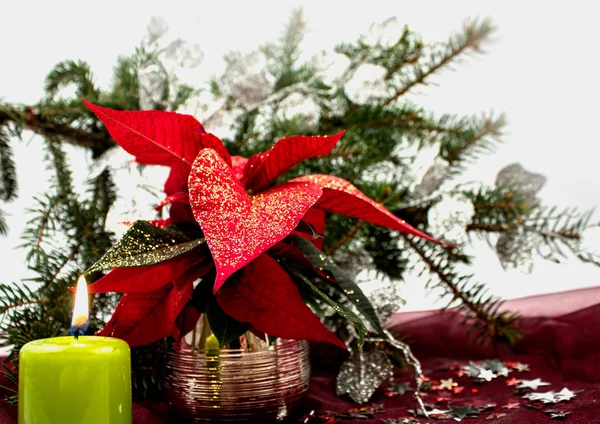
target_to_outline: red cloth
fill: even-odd
[[[518,310],[522,317],[520,324],[526,335],[511,351],[507,347],[500,348],[498,357],[502,360],[518,361],[529,364],[531,371],[509,375],[522,379],[539,378],[552,384],[539,389],[560,391],[564,386],[574,391],[584,389],[570,402],[546,406],[542,409],[560,409],[572,412],[565,422],[573,424],[592,424],[600,422],[600,287],[513,300],[504,304],[507,309]],[[479,417],[465,419],[465,423],[517,423],[522,424],[552,422],[542,411],[526,408],[524,399],[513,395],[513,390],[505,384],[506,378],[499,378],[481,385],[474,385],[465,377],[458,378],[447,371],[436,371],[457,363],[494,357],[493,348],[469,343],[459,322],[461,317],[436,311],[395,314],[388,324],[390,329],[401,334],[422,362],[425,374],[436,379],[452,377],[465,389],[463,393],[452,397],[452,402],[457,405],[497,403],[496,410],[482,413]],[[358,406],[347,400],[336,397],[334,388],[335,374],[343,357],[341,349],[319,345],[309,391],[305,400],[304,410],[344,412]],[[410,393],[392,397],[385,396],[385,389],[379,389],[368,404],[384,404],[383,412],[375,414],[371,419],[355,421],[366,424],[381,423],[382,419],[395,419],[408,416],[407,409],[416,407]],[[164,405],[134,405],[133,424],[171,424],[177,422]],[[16,410],[0,402],[0,424],[16,424]],[[522,402],[520,409],[502,410],[501,406],[513,402]],[[495,420],[485,420],[493,412],[505,412],[505,416]],[[400,373],[395,377],[397,382],[409,381],[406,373]],[[435,395],[426,395],[425,402],[435,403]],[[480,393],[472,394],[470,388],[477,388]]]

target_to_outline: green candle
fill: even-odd
[[[19,385],[19,424],[25,424],[85,424],[128,424],[132,423],[131,402],[130,355],[129,346],[122,340],[104,337],[81,336],[76,341],[74,337],[60,337],[33,341],[25,345],[20,351]]]
[[[84,279],[79,280],[77,290],[71,331],[76,337],[60,337],[37,340],[28,343],[21,349],[19,359],[19,385],[18,420],[19,424],[132,424],[130,349],[126,342],[118,339],[105,337],[79,336],[87,329],[88,312],[86,283]]]

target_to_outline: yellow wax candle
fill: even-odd
[[[132,424],[131,390],[131,371],[129,346],[122,340],[105,337],[79,336],[81,329],[87,328],[87,292],[82,299],[80,288],[82,283],[85,291],[85,280],[79,280],[73,316],[72,333],[74,328],[76,337],[60,337],[37,340],[26,344],[20,351],[19,368],[19,395],[18,410],[19,424]],[[86,308],[85,315],[81,310],[83,302]]]

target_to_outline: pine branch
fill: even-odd
[[[480,154],[489,153],[493,152],[494,146],[494,142],[498,142],[502,134],[502,129],[506,124],[504,114],[495,119],[491,115],[480,120],[473,118],[468,120],[464,119],[460,123],[465,127],[461,133],[449,134],[442,138],[440,148],[440,156],[449,162],[451,166],[451,173],[456,173],[462,170],[464,164],[471,162]]]
[[[517,315],[506,311],[499,312],[502,303],[499,298],[486,294],[485,285],[480,283],[471,283],[471,276],[462,276],[453,270],[453,264],[457,261],[446,250],[436,253],[438,246],[432,246],[428,249],[423,241],[403,234],[403,239],[413,250],[427,267],[431,274],[437,278],[439,286],[443,287],[446,294],[451,298],[446,308],[456,307],[456,311],[465,313],[463,324],[470,323],[469,332],[475,332],[476,341],[485,341],[491,339],[495,343],[504,341],[512,344],[519,337],[518,332],[514,326]]]
[[[76,96],[79,98],[85,97],[91,101],[96,101],[99,95],[99,91],[95,86],[92,73],[88,64],[80,60],[78,61],[67,60],[57,64],[46,77],[45,89],[49,98],[53,98],[57,95],[59,90],[66,87],[71,84],[74,84],[76,88]]]
[[[17,183],[16,168],[11,147],[9,143],[9,138],[4,128],[0,125],[0,200],[5,201],[11,201],[15,199],[17,195]]]
[[[44,136],[56,136],[68,143],[79,147],[88,148],[94,153],[94,158],[99,156],[115,144],[106,131],[96,132],[89,131],[58,122],[54,121],[51,117],[55,111],[51,110],[35,113],[39,106],[22,106],[18,107],[5,104],[0,104],[0,124],[11,122],[21,126],[25,126],[32,131],[37,132]]]
[[[1,209],[0,212],[0,235],[4,235],[8,234],[8,228],[4,213]]]
[[[389,105],[408,92],[409,90],[418,85],[425,84],[428,77],[447,66],[468,51],[480,51],[481,45],[487,38],[494,28],[488,20],[480,22],[475,21],[465,24],[462,34],[451,37],[446,44],[441,52],[431,54],[430,62],[426,65],[416,64],[413,69],[413,78],[406,80],[402,86],[390,97],[380,105],[385,106]]]

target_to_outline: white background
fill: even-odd
[[[498,170],[509,163],[520,162],[526,169],[544,174],[548,180],[540,195],[546,204],[575,205],[585,209],[600,205],[600,181],[598,177],[598,100],[600,93],[598,54],[599,29],[595,2],[507,2],[456,1],[420,2],[389,1],[347,2],[349,1],[302,1],[310,32],[304,46],[308,56],[342,41],[353,41],[359,34],[367,32],[370,24],[394,16],[422,34],[426,41],[443,40],[468,17],[490,17],[499,28],[485,55],[469,59],[432,80],[440,86],[422,87],[410,96],[436,113],[476,114],[492,110],[507,113],[509,124],[504,141],[495,155],[483,158],[469,170],[465,178],[492,184]],[[194,77],[195,86],[199,86],[211,75],[218,74],[223,70],[222,55],[230,50],[249,51],[279,35],[292,10],[299,2],[170,2],[167,9],[166,2],[41,2],[29,1],[4,3],[0,17],[0,38],[2,45],[0,64],[0,98],[9,102],[35,103],[42,94],[44,76],[59,60],[79,58],[89,62],[100,86],[108,86],[117,54],[128,55],[141,40],[151,16],[165,16],[169,26],[184,38],[200,43],[206,58]],[[565,266],[538,261],[532,274],[503,271],[494,254],[484,243],[477,243],[474,270],[482,281],[488,282],[491,291],[507,298],[598,285],[600,270],[572,259]],[[48,175],[43,169],[40,139],[26,135],[23,142],[15,146],[20,185],[19,200],[0,207],[9,214],[10,235],[0,240],[1,282],[17,281],[25,275],[24,250],[14,251],[26,218],[24,209],[33,205],[32,197],[45,189]],[[408,280],[402,291],[408,301],[407,310],[434,307],[435,296],[425,297],[421,281]],[[76,151],[70,156],[76,178],[85,179],[88,165],[85,154]]]

